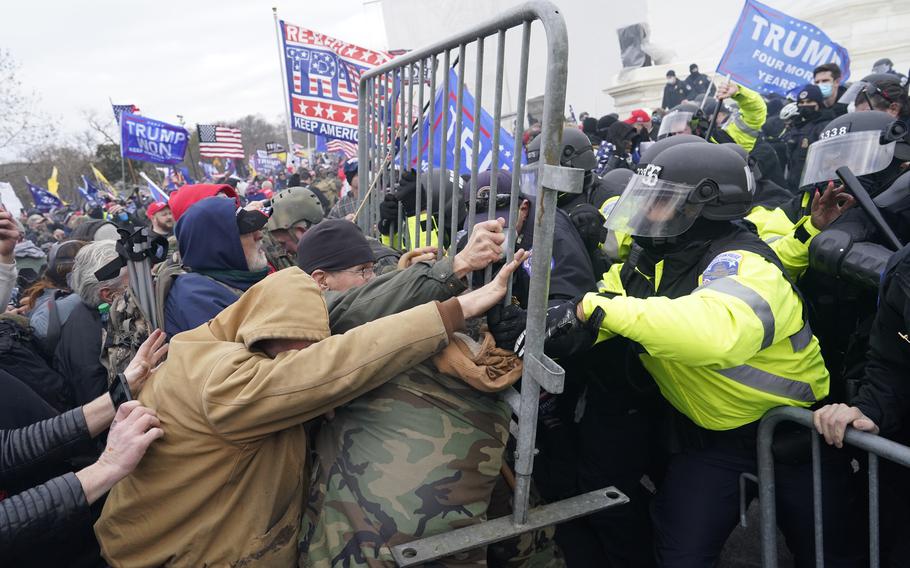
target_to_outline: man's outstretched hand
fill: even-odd
[[[489,283],[479,288],[458,297],[458,301],[461,305],[463,314],[466,319],[483,315],[496,304],[502,301],[508,289],[508,284],[512,275],[522,263],[529,257],[529,253],[519,248],[511,262],[507,263]]]
[[[504,229],[505,219],[500,218],[476,224],[464,249],[455,256],[453,261],[454,271],[458,277],[464,277],[471,272],[483,269],[502,258],[505,239]]]

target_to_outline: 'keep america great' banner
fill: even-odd
[[[390,55],[383,52],[369,50],[281,20],[282,44],[293,129],[353,142],[357,141],[359,79],[364,72],[391,59]]]

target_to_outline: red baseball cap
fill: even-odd
[[[169,197],[169,205],[176,222],[182,216],[191,205],[206,198],[221,194],[231,198],[235,201],[238,208],[240,207],[240,202],[235,189],[231,186],[226,184],[196,184],[192,185],[184,185],[172,193]]]
[[[651,117],[647,112],[642,109],[637,109],[632,111],[630,117],[623,122],[630,124],[649,122],[651,121]]]
[[[156,201],[151,203],[147,206],[146,213],[147,217],[150,219],[157,213],[166,208],[170,205],[166,202],[160,202]]]

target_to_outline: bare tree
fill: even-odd
[[[56,133],[49,119],[38,111],[37,106],[39,98],[34,92],[26,93],[17,77],[18,65],[7,50],[0,50],[0,152],[10,155],[15,155],[47,143],[53,139]]]

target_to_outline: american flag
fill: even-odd
[[[327,141],[326,148],[328,152],[334,152],[343,154],[347,160],[357,156],[358,150],[358,144],[338,139],[331,139]]]
[[[125,112],[131,114],[139,113],[140,109],[132,104],[122,105],[118,105],[112,104],[112,108],[117,122],[119,125],[121,113]]]
[[[200,145],[200,155],[203,157],[211,157],[244,158],[241,131],[238,129],[213,125],[205,125],[199,124],[198,130]]]

